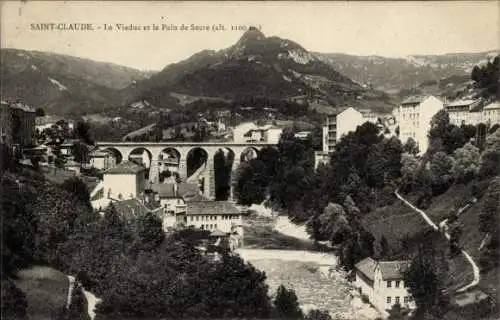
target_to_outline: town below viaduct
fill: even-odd
[[[172,168],[172,166],[176,167],[176,171],[183,181],[194,182],[198,176],[204,177],[204,195],[210,198],[214,198],[215,190],[214,158],[217,153],[222,151],[226,158],[232,159],[231,170],[231,174],[238,167],[240,163],[248,160],[250,155],[256,156],[265,147],[276,147],[276,143],[260,142],[247,142],[243,143],[227,142],[97,142],[96,144],[99,150],[107,150],[115,154],[119,161],[127,160],[131,160],[143,157],[143,162],[149,170],[149,181],[155,183],[159,181],[159,174],[165,167]],[[193,156],[193,153],[204,154],[204,162],[199,168],[188,168],[188,159]]]

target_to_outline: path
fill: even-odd
[[[92,293],[86,290],[82,287],[82,290],[86,298],[87,302],[87,312],[91,320],[93,320],[96,316],[95,312],[95,308],[98,302],[100,302],[100,299],[98,298]],[[71,301],[72,293],[75,287],[76,282],[74,276],[70,276],[68,275],[67,277],[69,281],[68,298],[66,306],[67,310],[69,308]]]
[[[478,266],[472,258],[465,250],[461,249],[462,254],[463,254],[471,265],[472,266],[474,278],[472,282],[467,285],[456,290],[457,293],[463,292],[475,286],[479,283],[480,279],[480,272]],[[395,190],[395,195],[408,206],[421,215],[424,219],[434,230],[438,231],[439,229],[437,225],[429,218],[425,212],[416,207],[405,199]],[[444,234],[447,239],[450,240],[450,236],[449,233],[445,231]],[[440,225],[446,226],[447,218],[440,223]]]

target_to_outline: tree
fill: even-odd
[[[409,137],[403,147],[403,151],[409,154],[417,155],[419,152],[418,144],[417,143],[413,138]]]
[[[395,303],[390,310],[388,310],[389,315],[387,319],[390,320],[403,320],[407,319],[408,311],[409,310],[404,310],[399,303]]]
[[[484,233],[498,233],[498,227],[500,215],[500,177],[497,177],[491,181],[483,197],[482,209],[479,215],[479,230]]]
[[[84,143],[78,142],[73,145],[73,153],[75,161],[81,163],[88,163],[90,159],[89,152],[89,148]]]
[[[441,238],[436,231],[430,234],[423,234],[421,237],[427,239],[421,245],[417,254],[412,260],[409,267],[404,271],[404,282],[408,287],[408,291],[415,300],[417,308],[416,313],[421,316],[427,313],[439,315],[444,299],[442,292],[444,285],[440,279],[444,279],[447,277],[448,267],[446,263],[446,257],[443,256],[443,252],[437,252],[434,248],[434,242]]]
[[[1,304],[1,308],[2,318],[10,320],[27,319],[26,310],[28,305],[25,294],[18,288],[15,285],[12,281],[2,276],[1,285],[1,291],[2,295]]]
[[[91,129],[90,125],[86,122],[82,121],[78,121],[76,125],[75,132],[76,137],[83,140],[86,144],[90,145],[94,145],[94,140],[91,133]]]
[[[479,175],[482,177],[490,177],[495,176],[500,174],[500,129],[497,129],[495,132],[487,137],[484,147],[484,150],[481,156],[480,163]]]
[[[87,186],[84,181],[77,177],[72,177],[62,182],[61,187],[69,192],[73,193],[79,200],[88,205],[89,208],[92,208],[90,201],[90,194]]]
[[[151,251],[155,249],[160,246],[164,239],[165,235],[162,225],[162,221],[152,213],[149,212],[145,215],[140,217],[137,222],[137,242],[141,250]]]
[[[444,152],[438,152],[432,156],[430,163],[430,168],[429,172],[433,190],[435,194],[440,194],[447,190],[453,181],[452,171],[454,164],[454,160]]]
[[[305,320],[333,320],[328,311],[326,310],[313,309],[308,312],[305,318]]]
[[[45,112],[43,108],[36,108],[35,113],[36,113],[36,117],[43,117],[45,116]]]
[[[379,249],[377,255],[379,258],[380,259],[388,259],[390,256],[390,249],[389,244],[385,236],[383,234],[379,241],[379,245],[378,247]]]
[[[473,179],[477,173],[479,169],[478,164],[479,164],[480,154],[479,149],[471,144],[472,143],[467,143],[461,148],[456,149],[453,154],[454,162],[452,173],[456,181],[467,182]]]
[[[333,244],[337,244],[341,243],[351,235],[352,230],[343,208],[340,204],[330,203],[324,210],[323,214],[320,215],[318,219],[320,224],[320,228],[319,232],[326,238],[330,240]]]
[[[277,314],[279,318],[286,319],[301,319],[303,316],[302,312],[299,306],[298,300],[294,290],[292,289],[288,290],[282,285],[280,285],[277,290],[276,298],[274,299],[274,303]]]
[[[417,177],[416,176],[417,171],[420,165],[419,161],[414,155],[406,153],[401,154],[401,173],[403,184],[404,185],[409,185],[411,188],[415,182]]]
[[[267,169],[264,163],[258,159],[253,159],[246,163],[241,163],[236,172],[236,182],[233,188],[238,204],[246,205],[250,205],[254,203],[261,204],[266,198],[266,191],[270,181],[266,173]]]

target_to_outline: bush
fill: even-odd
[[[294,290],[293,289],[287,290],[283,285],[279,285],[281,286],[277,289],[277,294],[274,303],[276,311],[278,317],[285,319],[299,319],[303,317],[302,311],[299,306],[298,300]]]
[[[309,311],[305,318],[307,320],[332,320],[332,318],[327,310],[324,310],[314,309]]]
[[[13,282],[7,279],[2,279],[1,286],[1,310],[3,319],[22,319],[26,318],[27,301],[24,293],[20,289],[15,286]]]
[[[370,303],[369,298],[366,294],[362,294],[364,295],[361,295],[361,299],[363,303],[369,304]]]

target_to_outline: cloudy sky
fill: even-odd
[[[177,62],[203,49],[223,49],[235,43],[243,32],[229,30],[231,25],[260,25],[266,36],[277,36],[295,41],[310,51],[347,53],[361,55],[379,55],[393,57],[415,54],[461,52],[477,52],[499,49],[500,30],[499,11],[500,1],[418,2],[211,2],[98,2],[49,2],[7,2],[1,1],[1,47],[57,52],[102,61],[108,61],[141,69],[158,70],[170,63]],[[227,31],[118,31],[115,24],[146,26],[157,25],[224,25]],[[95,31],[34,30],[39,23],[69,24],[74,23],[91,23]],[[113,25],[114,29],[110,31],[103,31],[104,24]]]

